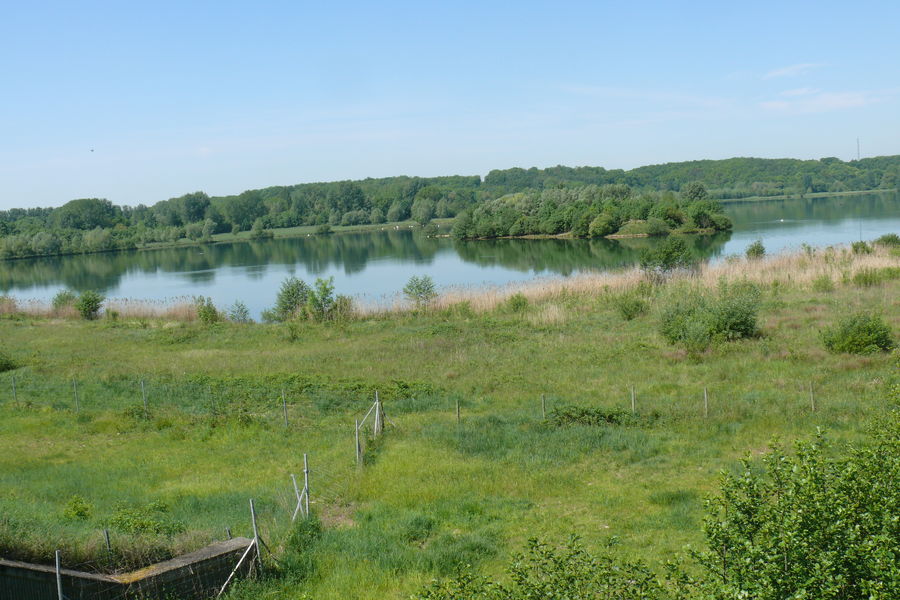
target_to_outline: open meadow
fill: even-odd
[[[856,310],[879,314],[896,335],[900,330],[900,257],[881,247],[871,254],[821,250],[755,260],[735,259],[651,285],[639,270],[439,297],[428,310],[371,310],[340,321],[260,325],[121,316],[90,321],[22,313],[8,307],[0,321],[2,349],[16,367],[0,373],[0,556],[47,562],[59,548],[67,565],[103,569],[123,568],[195,548],[227,534],[250,535],[248,500],[254,498],[277,577],[234,587],[233,598],[407,598],[434,578],[454,574],[463,566],[495,574],[534,536],[556,542],[578,533],[588,547],[614,546],[616,553],[657,565],[702,542],[703,499],[718,489],[720,472],[737,470],[741,457],[762,455],[774,437],[786,442],[813,436],[819,427],[834,441],[859,441],[873,420],[898,407],[898,351],[858,355],[827,352],[820,332]],[[668,342],[659,331],[662,314],[679,294],[712,294],[753,282],[758,329],[745,339],[715,338],[706,347]],[[291,528],[290,519],[295,503],[290,474],[302,476],[304,452],[309,455],[312,512],[322,527]],[[355,464],[354,423],[368,412],[377,390],[387,416],[385,434],[373,440],[366,422],[364,465]],[[106,550],[103,529],[110,530],[112,552]]]

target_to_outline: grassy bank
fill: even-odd
[[[248,499],[257,500],[264,536],[291,577],[237,587],[237,598],[404,598],[433,577],[452,573],[462,565],[496,573],[530,535],[559,540],[578,532],[590,547],[614,541],[621,554],[658,563],[701,541],[702,499],[717,486],[718,472],[735,468],[740,456],[760,454],[774,435],[787,441],[824,427],[834,439],[856,440],[871,419],[897,405],[890,391],[898,382],[897,354],[837,355],[824,351],[819,331],[854,309],[879,310],[895,332],[900,332],[900,279],[858,275],[893,272],[900,260],[885,250],[860,255],[839,249],[703,267],[687,281],[648,287],[639,271],[447,293],[426,313],[386,306],[341,323],[302,322],[293,327],[122,318],[90,322],[10,312],[0,320],[3,349],[19,367],[0,374],[0,553],[44,560],[62,547],[64,562],[106,568],[166,556],[224,536],[226,526],[236,535],[250,534]],[[761,286],[758,338],[718,343],[696,357],[665,341],[658,332],[659,311],[680,284],[715,289],[722,280],[752,280]],[[302,538],[303,553],[288,560],[281,553],[291,542],[288,523],[294,503],[289,475],[301,473],[303,452],[311,458],[312,508],[324,527]],[[368,443],[366,465],[354,466],[353,423],[367,411],[377,388],[389,417],[386,437]],[[541,414],[541,395],[549,412],[571,405],[630,415],[632,385],[637,415],[618,424],[562,426]],[[635,293],[646,300],[647,312],[627,321],[620,312],[622,295]],[[111,530],[114,552],[106,555],[102,529]],[[528,302],[513,305],[508,299],[519,292]],[[709,392],[708,415],[704,415],[703,388]]]

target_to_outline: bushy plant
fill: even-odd
[[[632,292],[615,295],[613,299],[613,304],[623,319],[629,321],[646,313],[649,308],[649,304],[646,299],[642,297],[639,294]]]
[[[757,240],[750,244],[747,248],[745,252],[746,257],[751,260],[759,259],[764,257],[766,253],[765,248],[761,240]]]
[[[323,321],[331,319],[335,303],[333,276],[326,279],[317,278],[312,289],[307,293],[306,310],[306,316],[312,320]]]
[[[518,292],[508,298],[505,303],[508,310],[515,313],[524,312],[530,304],[528,299],[522,292]]]
[[[900,506],[900,437],[896,414],[889,425],[876,433],[874,444],[836,459],[823,437],[797,445],[796,453],[790,455],[778,446],[763,458],[763,469],[747,458],[739,474],[724,474],[720,494],[708,503],[704,527],[708,550],[692,553],[701,569],[689,597],[716,600],[751,598],[755,600],[782,600],[788,598],[859,600],[900,598],[900,540],[897,517]]]
[[[327,223],[324,223],[317,226],[315,230],[315,234],[329,234],[333,233],[331,225]]]
[[[676,269],[686,267],[693,263],[694,259],[690,253],[684,240],[678,237],[669,237],[654,248],[642,250],[640,254],[640,266],[644,271],[664,274]]]
[[[196,298],[195,299],[195,303],[198,320],[205,325],[210,325],[219,321],[221,316],[219,312],[214,305],[211,298],[201,296]]]
[[[78,311],[82,318],[89,320],[93,320],[97,318],[100,310],[105,299],[104,296],[94,291],[84,291],[79,297],[75,303],[75,307]]]
[[[868,354],[884,351],[890,351],[895,345],[890,328],[886,322],[878,315],[865,313],[856,313],[843,318],[834,325],[823,330],[821,334],[825,348],[833,353]]]
[[[900,247],[900,235],[893,233],[888,233],[890,234],[885,234],[876,239],[874,243],[878,245],[889,247]]]
[[[168,515],[169,509],[165,503],[159,502],[152,502],[147,505],[138,507],[122,505],[118,506],[109,521],[110,527],[129,534],[150,534],[171,536],[185,531],[185,524],[173,519]]]
[[[66,308],[74,305],[78,298],[76,294],[70,290],[64,288],[55,294],[51,302],[53,310],[57,312]]]
[[[276,303],[273,309],[265,310],[262,315],[264,320],[268,322],[285,322],[295,316],[299,309],[305,307],[310,291],[309,286],[303,281],[291,275],[283,281],[276,298]]]
[[[93,507],[82,497],[78,495],[73,495],[67,502],[63,511],[63,517],[68,520],[86,520],[90,518],[93,512]]]
[[[851,247],[853,254],[870,254],[873,252],[873,248],[867,243],[863,241],[856,241],[851,244]]]
[[[0,349],[0,373],[16,369],[18,365],[7,353]]]
[[[673,291],[663,303],[660,313],[660,333],[671,343],[682,344],[691,354],[705,351],[714,340],[726,341],[752,337],[758,334],[757,322],[760,296],[760,289],[749,281],[721,285],[716,296],[698,289],[681,289]]]
[[[437,295],[433,279],[429,275],[419,276],[414,275],[409,280],[403,289],[404,295],[415,305],[416,309],[420,310],[426,307],[435,299]]]
[[[252,322],[248,307],[243,302],[238,300],[228,309],[228,319],[235,323],[240,323],[244,324]]]
[[[828,275],[823,274],[815,278],[812,283],[812,289],[817,292],[832,292],[835,288],[834,283],[831,277]]]

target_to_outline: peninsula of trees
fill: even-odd
[[[574,235],[653,234],[673,230],[722,229],[728,226],[714,201],[759,196],[896,188],[900,179],[900,155],[845,162],[835,158],[812,160],[739,158],[671,163],[626,170],[608,170],[601,167],[565,167],[495,170],[486,176],[398,177],[272,187],[216,198],[199,191],[149,205],[118,206],[107,200],[93,198],[73,200],[57,208],[34,208],[0,211],[0,259],[107,251],[184,241],[211,242],[213,234],[248,231],[263,237],[267,230],[308,225],[321,226],[375,224],[413,219],[424,224],[434,218],[461,217],[455,229],[459,237],[487,237],[570,232]]]

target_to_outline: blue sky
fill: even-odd
[[[197,189],[218,196],[271,185],[394,175],[486,174],[490,169],[515,166],[588,165],[623,168],[670,161],[743,156],[852,159],[859,136],[863,156],[900,154],[900,2],[818,2],[686,3],[416,2],[217,2],[6,3],[0,25],[0,207],[58,205],[77,197],[105,197],[118,204],[151,203]]]

